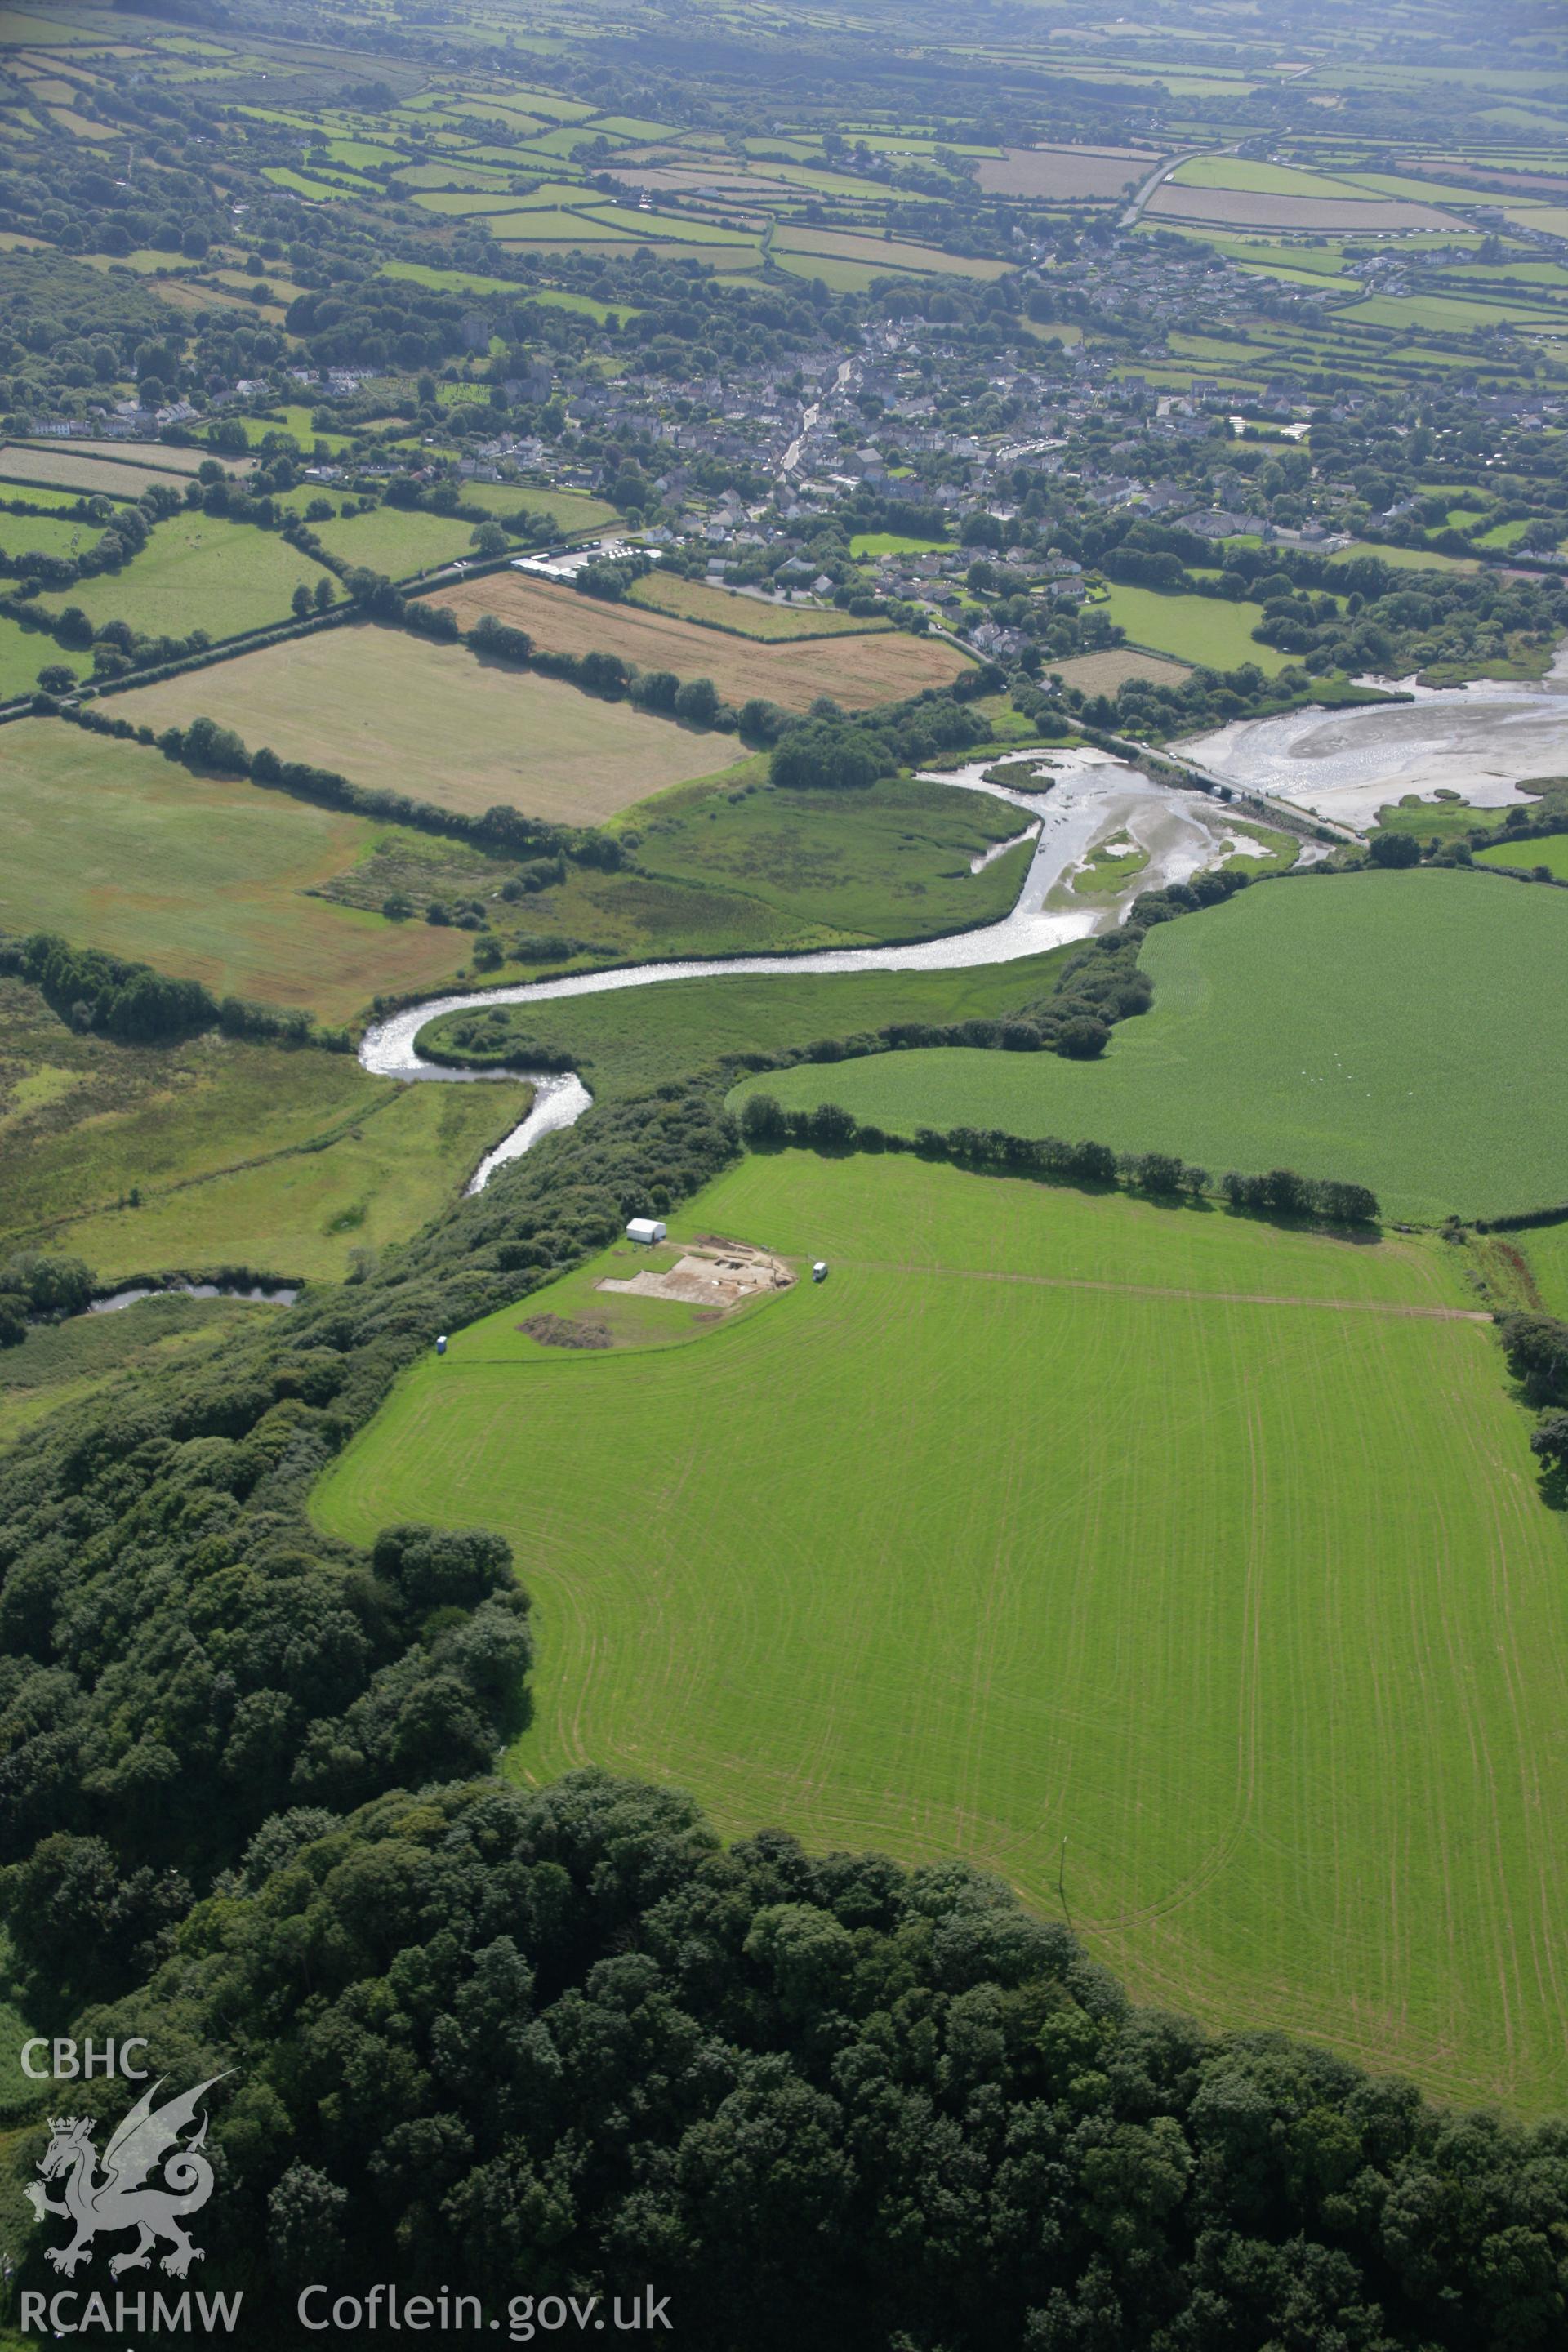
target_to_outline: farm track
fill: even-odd
[[[1399,1318],[1490,1324],[1494,1318],[1489,1311],[1458,1307],[1362,1299],[1313,1298],[1286,1294],[1216,1291],[1060,1276],[1026,1275],[1002,1270],[973,1269],[915,1264],[906,1261],[847,1260],[840,1263],[866,1271],[948,1280],[974,1281],[1216,1304],[1307,1308],[1342,1314],[1365,1313]]]

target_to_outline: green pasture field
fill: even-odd
[[[37,551],[65,558],[76,557],[97,542],[105,526],[97,522],[75,520],[58,516],[19,516],[0,511],[0,546],[9,554]]]
[[[276,186],[313,202],[340,200],[353,193],[349,188],[330,184],[319,178],[308,177],[289,166],[263,165],[262,175]]]
[[[301,583],[313,591],[324,570],[311,558],[286,543],[278,533],[198,512],[184,512],[153,527],[145,547],[119,572],[101,573],[37,599],[39,610],[56,615],[71,604],[80,607],[96,628],[115,618],[149,635],[184,635],[201,626],[216,641],[289,618],[292,593]]]
[[[1059,1916],[1058,1878],[1077,1931],[1139,1996],[1209,2020],[1302,2032],[1445,2094],[1549,2111],[1568,2090],[1552,1954],[1568,1930],[1568,1885],[1554,1825],[1568,1797],[1568,1582],[1563,1528],[1538,1499],[1524,1415],[1509,1397],[1495,1339],[1433,1239],[1357,1245],[1228,1216],[965,1174],[910,1159],[750,1158],[671,1219],[673,1238],[729,1234],[831,1270],[679,1345],[522,1354],[515,1324],[553,1306],[550,1288],[472,1327],[413,1369],[316,1490],[321,1523],[359,1542],[398,1519],[501,1528],[536,1610],[535,1716],[510,1763],[529,1782],[589,1763],[689,1788],[731,1834],[777,1822],[821,1849],[875,1845],[912,1862],[963,1855],[1001,1872],[1039,1912]]]
[[[101,1279],[243,1264],[281,1275],[342,1278],[353,1249],[405,1238],[457,1193],[484,1150],[523,1114],[527,1092],[513,1085],[406,1087],[366,1076],[353,1055],[285,1047],[209,1033],[173,1045],[124,1045],[75,1030],[19,980],[0,979],[0,1142],[7,1176],[0,1201],[0,1258],[20,1245],[63,1249],[84,1258]]]
[[[765,642],[801,638],[858,635],[886,630],[891,625],[882,617],[858,617],[834,607],[800,607],[774,604],[657,570],[635,583],[629,594],[635,604]]]
[[[1424,843],[1435,837],[1446,842],[1468,836],[1475,827],[1497,829],[1502,812],[1479,809],[1449,791],[1435,800],[1413,793],[1405,795],[1397,804],[1385,804],[1376,813],[1375,830],[1414,834]]]
[[[969,1125],[1101,1139],[1118,1149],[1170,1150],[1218,1174],[1280,1166],[1371,1185],[1389,1215],[1423,1220],[1494,1214],[1557,1201],[1568,1189],[1568,1105],[1556,1077],[1568,1050],[1568,897],[1456,869],[1303,878],[1257,886],[1225,907],[1155,928],[1142,954],[1156,991],[1151,1013],[1117,1027],[1102,1061],[1075,1064],[1053,1055],[956,1050],[900,1053],[826,1069],[805,1067],[755,1082],[790,1105],[832,1100],[889,1129]]]
[[[51,637],[42,631],[26,630],[10,619],[0,619],[0,702],[12,700],[35,692],[39,668],[66,659]],[[89,666],[86,656],[76,655],[73,666],[84,671]]]
[[[75,506],[83,494],[78,489],[58,488],[42,484],[0,481],[0,499],[22,501],[27,508],[62,514]],[[0,508],[0,530],[34,519],[28,516],[11,516],[8,504]],[[121,492],[115,497],[115,504],[128,502]]]
[[[312,526],[323,547],[336,559],[402,580],[447,564],[458,558],[472,556],[475,524],[458,517],[380,504],[372,510]]]
[[[388,789],[474,815],[500,803],[563,824],[596,824],[663,788],[718,772],[745,756],[737,738],[692,728],[583,692],[566,681],[479,660],[462,646],[440,643],[378,624],[356,624],[286,642],[117,697],[116,713],[157,731],[205,714],[235,730],[253,751],[267,743],[282,756],[332,769],[364,787]]]
[[[1505,841],[1477,852],[1477,862],[1483,865],[1521,868],[1527,872],[1538,866],[1544,866],[1556,879],[1568,881],[1568,835],[1559,835],[1510,844]],[[1568,1194],[1568,1179],[1563,1189]]]
[[[887,555],[921,555],[931,553],[950,543],[941,540],[929,541],[890,532],[862,532],[852,536],[849,551],[855,558],[878,557]]]
[[[1536,1284],[1541,1304],[1552,1315],[1568,1320],[1568,1222],[1510,1235],[1506,1238],[1521,1250]]]
[[[1288,665],[1289,656],[1254,640],[1250,633],[1261,619],[1261,606],[1113,583],[1100,609],[1135,643],[1189,662],[1225,670],[1253,662],[1267,675],[1274,675]]]
[[[575,534],[603,529],[618,521],[617,510],[605,501],[576,492],[515,481],[489,483],[468,480],[460,485],[463,504],[480,507],[498,519],[522,510],[535,517],[547,517],[562,534]]]
[[[1479,567],[1472,559],[1458,558],[1434,551],[1358,541],[1354,541],[1328,558],[1330,562],[1348,562],[1363,556],[1373,556],[1392,568],[1403,570],[1431,570],[1467,574],[1474,573]]]
[[[628,232],[606,215],[602,222],[595,213],[570,211],[561,208],[534,209],[514,208],[502,213],[487,210],[484,227],[508,250],[542,241],[631,243]]]
[[[308,456],[321,444],[334,457],[355,446],[355,436],[331,431],[319,431],[312,422],[313,410],[304,404],[289,404],[271,415],[238,417],[250,446],[257,447],[268,435],[280,430],[291,436]],[[329,485],[305,484],[300,487],[309,495],[320,495]]]
[[[863,264],[833,259],[808,253],[773,250],[770,257],[776,267],[788,275],[808,280],[819,280],[833,292],[867,293],[880,277],[897,275],[886,264],[879,270]]]
[[[1173,185],[1336,200],[1352,199],[1363,192],[1345,180],[1306,170],[1223,154],[1200,155],[1181,163],[1171,176]]]
[[[6,852],[0,888],[0,928],[20,934],[42,929],[204,982],[214,991],[310,1010],[329,1023],[349,1020],[376,993],[434,989],[453,977],[468,950],[468,934],[418,923],[398,925],[314,896],[321,886],[369,855],[385,827],[242,782],[195,776],[150,748],[92,737],[57,719],[26,719],[6,728],[0,793]]]
[[[1348,324],[1462,335],[1499,324],[1538,325],[1568,324],[1568,316],[1526,301],[1498,301],[1436,294],[1409,296],[1373,295],[1348,306],[1337,315]]]
[[[635,1092],[711,1066],[724,1055],[805,1045],[821,1037],[855,1034],[900,1019],[946,1023],[1007,1014],[1052,992],[1068,949],[1005,964],[938,971],[746,975],[669,982],[558,1002],[529,1003],[512,1009],[518,1033],[570,1054],[597,1099]]]

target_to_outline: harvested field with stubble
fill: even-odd
[[[993,258],[958,255],[931,246],[882,238],[879,236],[792,226],[775,233],[772,248],[777,252],[863,263],[874,270],[960,276],[990,281],[1006,275],[1011,265]]]
[[[1496,1339],[1436,1237],[1357,1244],[1227,1217],[869,1156],[832,1159],[793,1151],[748,1160],[670,1218],[672,1243],[715,1232],[832,1269],[684,1342],[645,1352],[532,1348],[515,1323],[580,1298],[580,1274],[456,1335],[446,1360],[417,1364],[326,1475],[315,1508],[331,1532],[363,1542],[398,1519],[501,1529],[535,1604],[534,1717],[510,1760],[531,1781],[589,1764],[689,1789],[731,1835],[777,1823],[820,1850],[874,1845],[912,1863],[963,1856],[1003,1874],[1040,1914],[1059,1916],[1058,1870],[1077,1931],[1138,1996],[1222,2025],[1300,2032],[1443,2095],[1548,2112],[1568,2095],[1558,1962],[1568,1931],[1568,1874],[1554,1827],[1568,1799],[1568,1549],[1534,1486],[1527,1415],[1510,1399]]]
[[[6,444],[5,456],[26,446],[36,456],[53,457],[64,451],[73,457],[104,460],[160,473],[194,477],[212,452],[201,446],[181,447],[157,441],[141,441],[107,437],[101,439],[73,436],[68,443],[48,445]],[[226,455],[221,461],[226,473],[241,479],[254,470],[254,458]]]
[[[1159,152],[1063,145],[1052,147],[1007,148],[998,156],[983,156],[977,161],[978,185],[987,194],[1065,200],[1084,199],[1109,201],[1120,195],[1129,181],[1139,185],[1163,161]]]
[[[1188,665],[1122,647],[1066,658],[1050,665],[1051,675],[1059,675],[1067,685],[1076,687],[1087,694],[1112,694],[1130,678],[1147,679],[1158,684],[1179,685],[1192,674]]]
[[[237,730],[253,751],[267,743],[281,756],[333,769],[364,787],[392,790],[468,814],[501,803],[554,822],[592,825],[666,786],[718,772],[745,756],[736,738],[703,731],[586,694],[568,683],[479,659],[460,646],[441,645],[392,626],[365,624],[319,633],[127,694],[116,701],[117,713],[159,730],[205,714]]]
[[[79,453],[68,444],[47,450],[6,443],[0,446],[0,481],[49,485],[86,494],[100,492],[131,499],[138,499],[151,484],[162,480],[183,493],[186,475],[179,468],[160,469]]]
[[[429,601],[453,609],[466,631],[486,612],[525,632],[542,648],[578,656],[595,649],[615,653],[647,670],[669,670],[684,679],[705,677],[735,706],[760,695],[792,711],[805,711],[818,696],[828,695],[848,709],[865,709],[948,684],[970,665],[947,644],[888,631],[805,643],[754,644],[675,617],[603,602],[513,572],[493,573],[435,592]]]

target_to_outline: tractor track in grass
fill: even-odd
[[[1003,1270],[972,1269],[913,1265],[906,1261],[837,1260],[837,1267],[949,1280],[976,1281],[1211,1304],[1313,1308],[1342,1314],[1364,1313],[1401,1319],[1421,1319],[1489,1325],[1494,1320],[1489,1311],[1454,1307],[1380,1301],[1329,1298],[1178,1287],[1083,1277],[1029,1275]]]

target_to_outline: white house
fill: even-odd
[[[666,1238],[667,1227],[663,1221],[644,1217],[633,1217],[626,1226],[626,1237],[635,1244],[650,1244],[661,1242]]]

